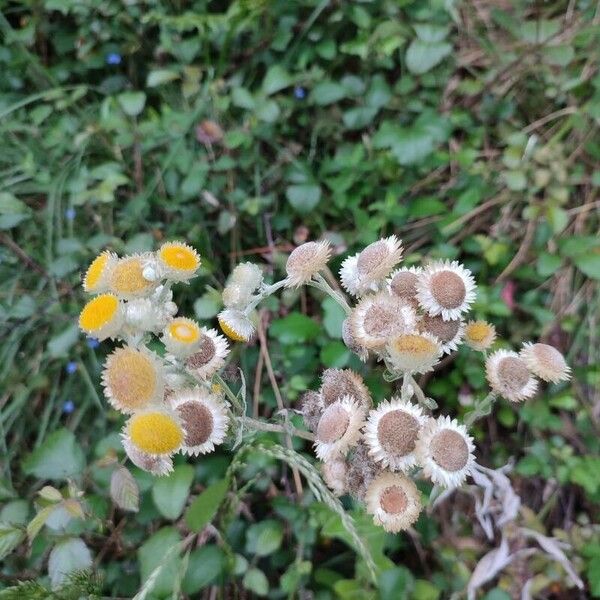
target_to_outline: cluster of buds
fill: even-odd
[[[476,467],[473,439],[467,429],[476,418],[488,412],[497,395],[516,403],[532,397],[540,379],[555,382],[569,378],[570,371],[560,351],[546,344],[525,344],[520,353],[502,349],[487,355],[496,338],[494,326],[484,321],[465,321],[476,294],[476,285],[471,272],[458,262],[434,261],[422,267],[397,267],[402,257],[401,243],[394,235],[375,242],[343,262],[340,272],[341,285],[355,300],[354,307],[339,301],[347,316],[342,327],[345,345],[365,361],[372,356],[385,367],[384,378],[389,382],[402,379],[398,395],[379,401],[375,406],[360,376],[351,370],[328,369],[324,373],[319,391],[305,394],[302,407],[305,423],[315,434],[315,453],[321,461],[324,479],[335,494],[347,493],[364,502],[375,523],[392,532],[404,531],[415,522],[421,510],[421,496],[413,480],[426,478],[439,488],[452,489],[461,485]],[[473,349],[483,353],[491,394],[461,423],[449,416],[433,416],[437,404],[423,393],[413,377],[434,369],[444,355],[454,351],[464,342]],[[326,290],[324,277],[318,272],[324,269],[328,257],[327,244],[311,242],[294,250],[287,263],[287,285],[310,284]],[[341,295],[330,288],[330,296],[339,300]]]
[[[90,265],[83,279],[84,291],[95,295],[84,307],[79,316],[79,326],[89,336],[101,341],[109,338],[122,343],[107,357],[102,374],[104,393],[111,406],[128,417],[122,432],[123,447],[130,460],[139,467],[156,475],[165,475],[173,470],[172,456],[178,452],[193,455],[210,452],[224,440],[229,422],[228,407],[221,390],[211,379],[223,365],[229,350],[227,341],[215,330],[200,326],[195,320],[177,315],[178,308],[172,299],[171,285],[178,282],[187,282],[195,276],[200,265],[200,257],[194,249],[183,243],[169,242],[162,245],[157,252],[119,257],[108,251],[101,253]],[[160,350],[157,354],[150,345]]]

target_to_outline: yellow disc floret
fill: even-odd
[[[484,351],[492,345],[495,339],[496,335],[494,326],[486,321],[481,320],[479,321],[472,321],[468,323],[465,329],[465,340],[469,346],[476,350]]]
[[[83,286],[86,292],[94,292],[103,291],[105,287],[107,276],[115,261],[116,257],[109,252],[103,252],[94,259],[90,265],[84,277]]]
[[[158,259],[165,271],[168,278],[178,281],[184,281],[193,277],[200,264],[200,258],[195,249],[185,243],[177,242],[169,242],[162,245],[157,254]]]
[[[394,342],[395,349],[400,352],[414,354],[430,353],[436,351],[436,346],[431,340],[423,336],[414,334],[406,334],[398,337]]]
[[[132,413],[136,410],[146,407],[149,403],[161,397],[164,389],[162,373],[158,362],[152,353],[127,346],[117,349],[107,358],[102,376],[103,383],[105,387],[105,394],[110,402],[116,409],[126,413]]]
[[[145,278],[144,273],[145,262],[143,258],[138,256],[121,258],[115,265],[110,276],[110,290],[116,294],[125,298],[134,298],[145,294],[155,287],[155,283]]]
[[[101,294],[88,302],[84,307],[79,316],[79,327],[87,334],[93,336],[100,340],[107,338],[115,334],[119,328],[121,323],[121,313],[118,298],[112,294]]]
[[[196,342],[200,337],[200,329],[198,325],[189,319],[183,318],[176,318],[168,326],[168,333],[173,339],[179,342],[188,344]]]
[[[170,454],[175,452],[180,448],[184,438],[184,432],[178,421],[171,414],[157,410],[135,414],[129,421],[127,427],[127,434],[133,444],[140,450],[149,454]]]

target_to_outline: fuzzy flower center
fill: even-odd
[[[441,316],[433,316],[425,315],[422,319],[422,328],[436,337],[443,343],[448,342],[454,339],[458,332],[460,327],[460,320],[456,320],[444,321]]]
[[[115,266],[112,272],[110,280],[111,288],[117,293],[122,293],[126,294],[143,292],[149,289],[153,284],[143,277],[143,265],[141,260],[135,256],[131,258],[121,259]]]
[[[336,442],[346,433],[350,421],[348,413],[344,407],[338,404],[335,404],[328,407],[324,412],[318,424],[316,435],[318,440],[327,444]]]
[[[528,382],[530,378],[530,373],[525,362],[521,358],[509,356],[500,360],[497,371],[500,382],[508,389],[514,391],[520,391]]]
[[[221,329],[225,335],[234,341],[241,342],[246,342],[249,340],[239,332],[231,325],[222,318],[217,318]]]
[[[213,359],[216,354],[216,348],[212,339],[208,336],[204,336],[201,340],[198,351],[189,357],[186,361],[186,367],[193,369],[198,369],[206,365]]]
[[[483,321],[478,321],[468,325],[465,333],[469,339],[477,343],[483,342],[491,333],[489,324]]]
[[[393,410],[384,414],[378,422],[377,431],[378,441],[385,451],[396,456],[404,456],[410,453],[414,450],[419,430],[419,422],[412,415],[405,411],[401,410]]]
[[[467,443],[461,434],[451,429],[443,429],[433,437],[430,447],[430,452],[433,459],[439,466],[447,471],[452,472],[458,471],[467,465],[469,454],[469,449]]]
[[[406,509],[408,505],[408,499],[406,493],[398,485],[393,485],[384,489],[380,496],[380,504],[382,509],[388,514],[397,515],[403,513]]]
[[[364,401],[364,393],[356,384],[353,380],[352,376],[347,371],[330,370],[325,373],[321,389],[321,394],[324,404],[327,406],[341,399],[345,396],[349,396],[360,402]]]
[[[157,380],[156,370],[152,360],[142,353],[133,349],[124,348],[118,350],[108,359],[105,371],[105,378],[112,394],[117,402],[125,408],[133,410],[145,406],[155,393]]]
[[[87,332],[93,332],[97,331],[114,319],[117,313],[119,304],[117,297],[111,294],[103,294],[94,298],[87,303],[80,314],[79,321],[80,327]]]
[[[168,415],[160,412],[152,412],[143,414],[134,415],[131,419],[129,430],[129,434],[133,443],[142,451],[151,454],[168,454],[177,450],[180,446],[183,440],[184,435],[182,429],[175,420]]]
[[[431,292],[436,301],[443,307],[447,309],[459,308],[464,301],[466,296],[466,287],[461,277],[457,274],[451,271],[441,271],[434,274],[431,278]]]
[[[546,369],[552,372],[560,372],[564,370],[566,366],[566,363],[562,354],[554,347],[546,344],[538,344],[533,345],[532,350],[533,354],[539,363]]]
[[[181,320],[174,320],[169,326],[169,335],[175,340],[179,342],[189,344],[198,340],[200,333],[199,328],[194,324]]]
[[[93,290],[98,284],[103,274],[109,259],[108,253],[103,253],[96,257],[90,265],[85,276],[84,285],[88,289]]]
[[[391,288],[393,293],[400,298],[407,300],[412,300],[415,296],[417,292],[416,285],[418,278],[416,274],[409,271],[396,273],[391,282]]]
[[[199,259],[197,253],[190,248],[182,244],[170,244],[162,247],[159,251],[159,257],[166,265],[174,269],[185,271],[194,271],[199,265]]]
[[[395,350],[401,353],[412,355],[427,355],[435,353],[437,349],[435,344],[430,340],[425,337],[415,334],[405,334],[396,338],[393,343]]]
[[[208,440],[214,428],[214,424],[213,417],[209,409],[203,403],[190,401],[182,404],[177,407],[178,413],[182,419],[185,432],[185,444],[191,447],[203,444]]]
[[[286,265],[286,269],[288,273],[311,273],[314,269],[314,262],[320,258],[319,254],[319,245],[315,242],[307,242],[293,250],[288,259]]]
[[[389,255],[389,250],[386,242],[380,240],[366,247],[359,255],[357,261],[357,267],[359,275],[367,275],[381,265],[381,263],[387,259]]]

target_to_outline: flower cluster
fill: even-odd
[[[200,265],[200,257],[194,249],[184,243],[169,242],[162,245],[157,252],[120,257],[108,251],[101,253],[90,265],[83,279],[85,292],[96,294],[84,307],[79,316],[79,326],[87,335],[99,340],[110,338],[121,343],[107,358],[102,371],[103,392],[111,406],[128,417],[122,432],[123,446],[130,460],[139,467],[156,475],[164,475],[173,470],[172,456],[177,452],[194,455],[210,452],[224,440],[229,422],[228,406],[218,385],[213,384],[211,379],[224,364],[229,350],[227,341],[213,329],[203,327],[188,317],[176,316],[179,308],[173,301],[171,286],[178,282],[187,282],[195,276]],[[148,347],[151,342],[157,348],[156,337],[163,349],[158,353]]]
[[[306,425],[315,434],[315,453],[322,462],[323,477],[333,492],[339,495],[347,493],[364,502],[375,523],[392,532],[406,530],[417,519],[421,509],[421,495],[413,480],[427,479],[440,489],[452,489],[462,485],[475,468],[474,441],[468,430],[473,421],[488,412],[497,395],[516,403],[532,397],[538,388],[537,378],[556,383],[569,378],[570,371],[561,353],[553,347],[543,344],[525,344],[520,353],[503,349],[487,354],[497,338],[494,326],[483,320],[465,320],[476,297],[476,284],[470,271],[456,261],[432,261],[422,266],[399,267],[402,257],[402,243],[393,235],[373,243],[343,262],[340,271],[340,284],[355,301],[351,307],[339,291],[333,290],[322,275],[331,252],[327,242],[309,242],[295,249],[287,260],[285,286],[311,285],[328,293],[344,309],[343,338],[346,345],[365,362],[371,357],[384,364],[386,381],[403,380],[398,394],[375,405],[361,377],[351,370],[328,369],[324,372],[318,392],[309,391],[303,397],[302,412]],[[491,394],[461,423],[447,415],[433,415],[438,404],[425,396],[413,377],[434,369],[443,356],[457,350],[462,343],[483,354]]]

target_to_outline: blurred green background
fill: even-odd
[[[534,598],[600,598],[600,401],[599,334],[600,4],[590,1],[373,1],[5,0],[0,1],[0,453],[0,528],[0,590],[29,579],[28,585],[0,593],[5,598],[133,597],[141,588],[140,598],[364,598],[435,600],[462,593],[477,562],[506,537],[513,552],[523,547],[522,527],[569,542],[568,554],[587,587],[577,592],[561,567],[542,552],[518,558],[476,594],[488,600],[518,598],[527,581]],[[128,500],[133,507],[139,486],[139,511],[123,511],[110,502],[110,477],[122,456],[118,436],[122,418],[103,401],[98,375],[110,343],[98,346],[78,333],[75,320],[84,300],[79,278],[90,260],[105,246],[122,253],[155,248],[161,240],[184,239],[204,256],[201,276],[174,291],[182,312],[215,326],[221,288],[233,265],[244,259],[259,263],[272,281],[281,277],[287,253],[300,242],[327,235],[337,251],[330,267],[335,274],[343,258],[385,234],[403,238],[407,265],[432,257],[459,259],[474,272],[480,286],[474,314],[492,321],[509,345],[539,339],[558,346],[575,370],[571,384],[551,388],[517,409],[502,402],[475,430],[479,462],[494,469],[513,460],[512,484],[524,503],[516,520],[487,540],[475,518],[473,496],[460,491],[420,519],[411,535],[387,535],[346,499],[379,568],[377,584],[370,582],[338,515],[314,499],[307,487],[299,498],[289,468],[258,450],[235,455],[229,449],[180,465],[166,484],[134,469]],[[268,300],[261,313],[275,378],[287,405],[293,407],[302,391],[316,387],[322,367],[352,367],[363,373],[378,400],[392,392],[377,367],[361,365],[342,345],[339,310],[316,290],[304,290]],[[481,362],[461,350],[425,383],[446,414],[463,414],[487,390]],[[270,379],[256,343],[235,349],[228,375],[239,388],[238,365],[246,375],[249,411],[267,418],[278,411]],[[52,597],[48,591],[48,556],[69,570],[87,561],[79,538],[88,547],[99,577],[73,579]],[[266,433],[256,439],[267,445],[280,440]],[[312,458],[309,444],[296,447]],[[224,478],[234,472],[235,488]]]

